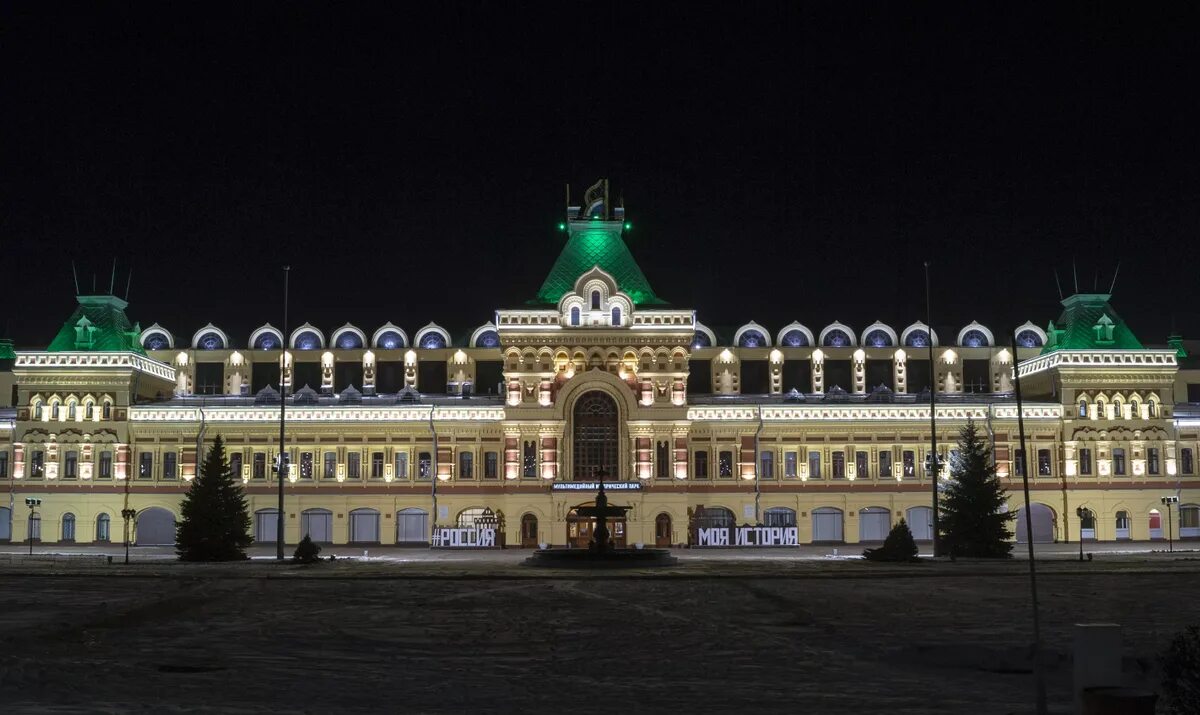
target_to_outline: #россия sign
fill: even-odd
[[[713,527],[696,529],[694,546],[703,547],[756,547],[799,546],[797,526],[757,526],[745,525],[738,527]]]
[[[432,546],[443,548],[494,548],[498,546],[496,536],[496,529],[488,527],[479,528],[459,527],[435,527],[433,531]]]

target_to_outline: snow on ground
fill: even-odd
[[[0,702],[17,712],[511,712],[788,711],[816,713],[1002,713],[1031,712],[1027,564],[932,563],[880,567],[860,561],[696,556],[674,569],[632,574],[552,572],[520,566],[520,552],[436,554],[391,551],[378,557],[301,567],[257,561],[231,565],[187,565],[163,560],[108,566],[97,559],[0,564]],[[1049,691],[1057,712],[1069,711],[1071,624],[1078,622],[1117,622],[1124,627],[1127,684],[1154,686],[1156,656],[1173,633],[1200,619],[1194,599],[1200,561],[1143,557],[1108,557],[1087,565],[1064,561],[1045,564],[1040,579]]]

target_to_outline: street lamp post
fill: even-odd
[[[286,464],[285,421],[286,395],[286,388],[284,380],[289,343],[288,336],[288,288],[290,272],[290,266],[284,266],[284,287],[282,345],[280,361],[280,434],[279,459],[277,474],[277,553],[276,558],[281,562],[284,558],[285,515],[284,508],[284,488]]]
[[[124,563],[129,565],[130,549],[130,525],[136,514],[136,509],[124,508],[121,512],[124,522]]]
[[[1083,506],[1079,506],[1076,510],[1077,517],[1080,525],[1079,530],[1080,534],[1079,539],[1079,560],[1080,562],[1084,561],[1084,552],[1083,547],[1084,533],[1083,535],[1085,519],[1089,512]]]
[[[937,389],[936,374],[936,366],[934,358],[934,332],[932,324],[931,294],[930,283],[930,262],[925,260],[926,313],[928,337],[927,341],[928,349],[930,404],[931,454],[937,455],[936,416],[936,393]],[[932,502],[932,537],[933,555],[937,557],[942,555],[940,532],[940,525],[938,483],[937,474],[931,480]]]
[[[34,521],[35,508],[41,505],[41,499],[34,497],[26,497],[25,502],[30,510],[29,516],[27,521],[28,527],[29,556],[33,556],[34,535],[32,529]]]
[[[1172,505],[1179,502],[1179,496],[1167,496],[1161,498],[1161,502],[1166,508],[1168,519],[1168,548],[1169,552],[1173,552],[1173,534],[1172,511]]]

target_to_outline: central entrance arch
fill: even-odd
[[[618,455],[619,433],[618,409],[615,400],[604,391],[593,390],[583,394],[575,403],[572,414],[572,480],[585,481],[594,479],[597,472],[604,470],[608,472],[611,479],[620,479]]]
[[[595,502],[591,501],[576,506],[569,511],[566,518],[567,524],[567,543],[570,548],[588,548],[593,535],[596,521],[594,517],[579,515],[577,511],[579,507],[595,506]],[[626,548],[626,527],[627,519],[623,516],[610,516],[607,520],[607,526],[613,545],[617,548]]]

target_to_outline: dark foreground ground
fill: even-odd
[[[146,562],[127,566],[0,564],[0,701],[4,712],[709,712],[713,711],[837,713],[1031,713],[1027,564],[925,564],[881,569],[861,562],[712,559],[687,561],[681,569],[656,574],[602,575],[547,572],[521,567],[515,555],[481,560],[340,562],[305,568],[254,562],[225,567]],[[1126,684],[1156,685],[1156,656],[1174,633],[1200,617],[1194,594],[1200,581],[1200,561],[1113,558],[1088,564],[1048,563],[1041,584],[1050,699],[1056,713],[1070,711],[1071,625],[1077,622],[1116,622],[1124,626]]]

